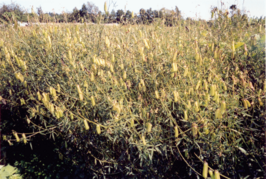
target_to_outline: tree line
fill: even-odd
[[[146,9],[140,9],[137,14],[128,10],[126,12],[121,9],[117,10],[118,11],[113,10],[109,13],[110,12],[101,12],[97,6],[91,2],[88,2],[83,4],[79,10],[76,6],[71,12],[54,13],[56,12],[43,13],[42,7],[37,7],[35,11],[32,7],[31,12],[28,12],[19,5],[14,3],[7,5],[5,4],[0,7],[0,23],[6,23],[15,20],[23,22],[38,22],[45,23],[49,22],[64,23],[72,23],[76,22],[80,23],[85,22],[90,23],[111,23],[134,24],[149,24],[160,19],[164,19],[164,23],[169,26],[172,26],[178,22],[178,20],[182,19],[181,12],[176,5],[175,10],[170,10],[163,8],[159,10]]]

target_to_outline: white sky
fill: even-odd
[[[53,9],[56,13],[60,13],[63,11],[72,11],[74,7],[81,9],[83,3],[90,2],[94,3],[103,12],[104,2],[107,1],[107,5],[112,1],[116,2],[117,6],[116,8],[110,7],[110,13],[112,9],[116,10],[120,9],[124,10],[126,6],[126,10],[135,11],[133,12],[138,13],[141,8],[147,9],[152,8],[152,10],[158,10],[164,7],[167,9],[174,9],[176,5],[181,12],[183,17],[199,18],[209,20],[210,18],[210,8],[216,6],[221,7],[221,2],[223,2],[225,7],[229,8],[231,4],[236,4],[239,9],[248,11],[249,17],[254,17],[266,16],[265,8],[265,0],[227,0],[223,1],[219,0],[149,0],[88,0],[0,0],[0,6],[4,4],[9,4],[13,2],[20,5],[30,12],[32,5],[35,11],[36,8],[41,6],[44,12],[53,12]]]

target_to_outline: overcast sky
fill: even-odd
[[[225,7],[229,8],[231,4],[236,4],[239,9],[243,10],[247,10],[249,17],[255,17],[266,16],[265,9],[265,0],[227,0],[223,1],[219,0],[113,0],[117,6],[114,8],[112,5],[110,8],[110,12],[112,9],[116,10],[120,9],[133,11],[137,14],[141,8],[147,9],[152,8],[152,10],[158,10],[164,7],[167,9],[174,9],[176,5],[181,12],[183,17],[199,18],[209,20],[210,18],[210,8],[216,6],[221,7],[221,2],[223,2]],[[63,10],[67,12],[71,12],[75,6],[79,9],[81,9],[83,3],[89,2],[86,0],[11,0],[0,0],[0,5],[5,4],[9,4],[12,2],[20,5],[30,12],[32,5],[36,11],[36,8],[41,6],[44,12],[53,12],[53,10],[57,13],[61,13]],[[98,6],[101,11],[103,11],[104,3],[106,1],[109,5],[112,0],[92,0],[88,0]]]

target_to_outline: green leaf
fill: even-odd
[[[235,45],[235,49],[237,49],[245,44],[244,42],[237,42]]]
[[[8,165],[6,166],[1,168],[0,173],[1,178],[5,178],[11,176],[16,173],[17,169],[14,167],[10,165]]]

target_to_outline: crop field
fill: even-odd
[[[78,25],[65,24],[57,25],[53,24],[28,27],[3,27],[0,31],[0,100],[3,107],[21,118],[12,119],[12,127],[2,132],[5,146],[21,143],[30,146],[36,136],[43,135],[52,140],[62,140],[63,148],[58,152],[62,160],[68,160],[83,167],[88,176],[97,176],[101,178],[181,178],[214,177],[228,178],[261,177],[265,175],[264,147],[265,135],[265,94],[266,90],[265,75],[265,28],[263,20],[246,20],[241,17],[229,18],[221,13],[211,25],[204,21],[180,20],[176,26],[170,27],[164,26],[162,20],[150,25],[107,26],[86,24]],[[8,125],[8,119],[3,119]]]

